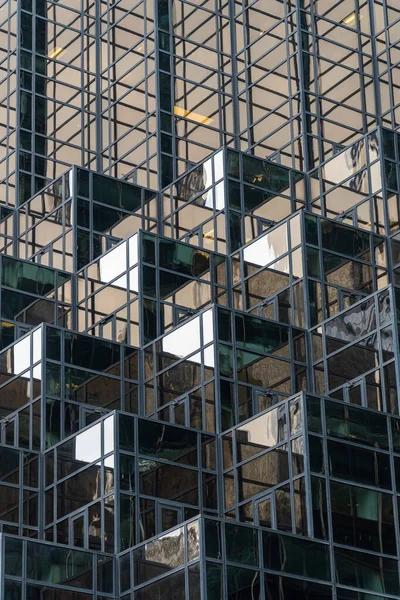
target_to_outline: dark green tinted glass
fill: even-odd
[[[133,492],[135,489],[135,461],[134,457],[121,454],[120,457],[120,489]]]
[[[320,272],[320,268],[319,257],[320,255],[317,249],[307,246],[307,265],[308,275],[315,278],[320,279],[321,277]]]
[[[228,176],[234,177],[238,179],[240,176],[239,164],[240,162],[240,155],[236,152],[228,149],[227,154],[227,172]]]
[[[212,558],[221,559],[222,548],[221,545],[221,526],[219,522],[207,519],[206,519],[204,523],[205,527],[205,539],[206,557]]]
[[[207,600],[220,600],[223,596],[222,566],[222,565],[210,562],[206,562],[206,578]]]
[[[322,580],[330,580],[329,547],[320,543],[310,541],[288,536],[286,536],[264,531],[263,536],[264,560],[264,566],[269,569]]]
[[[260,572],[231,566],[228,565],[227,570],[228,600],[246,600],[250,598],[253,600],[261,600],[260,581]]]
[[[61,397],[61,367],[55,363],[46,362],[46,394],[52,396]]]
[[[101,371],[105,371],[115,365],[115,369],[112,374],[119,375],[120,350],[120,346],[111,342],[95,338],[91,336],[84,336],[66,331],[64,335],[64,349],[66,362],[80,367]]]
[[[97,174],[93,174],[93,200],[105,204],[116,207],[119,207],[129,211],[136,211],[141,205],[141,188],[137,186],[133,185]]]
[[[229,206],[240,210],[241,209],[241,205],[240,188],[241,188],[240,183],[230,180],[228,180],[228,192]]]
[[[318,246],[318,222],[317,217],[313,215],[305,214],[304,217],[306,240],[309,243]]]
[[[278,347],[288,343],[289,337],[289,328],[249,315],[236,315],[235,319],[236,333],[236,344],[245,348],[245,349],[263,352],[271,352]]]
[[[4,567],[4,571],[5,575],[19,576],[20,578],[22,575],[22,561],[23,545],[22,540],[15,539],[11,538],[5,538],[5,547],[4,556],[5,560]]]
[[[395,136],[394,132],[390,131],[391,130],[382,129],[382,135],[383,149],[385,158],[395,159]]]
[[[90,173],[81,169],[77,169],[77,194],[86,198],[89,198],[89,181]]]
[[[139,452],[144,455],[156,457],[175,462],[196,466],[197,464],[197,434],[191,431],[151,421],[139,419]]]
[[[391,421],[392,439],[393,444],[393,448],[395,452],[400,453],[400,419],[396,419],[392,417],[390,420]]]
[[[275,197],[275,195],[273,192],[269,192],[252,187],[248,185],[244,185],[243,191],[244,203],[244,208],[245,212],[251,212],[261,206],[269,200]],[[271,218],[273,215],[272,210],[271,212]]]
[[[134,526],[135,518],[135,499],[133,496],[129,496],[125,494],[121,494],[119,507],[120,511],[120,551],[132,547],[135,543],[135,530]]]
[[[156,238],[149,235],[143,234],[142,237],[142,257],[143,261],[153,265],[155,265],[156,259]]]
[[[306,395],[306,400],[307,423],[309,431],[317,433],[322,433],[321,408],[321,399],[316,397]]]
[[[135,422],[135,418],[127,415],[121,414],[119,416],[119,447],[121,450],[125,450],[133,452],[135,451],[134,438],[134,430]]]
[[[388,441],[387,420],[386,416],[338,403],[325,401],[326,419],[327,435],[334,437],[343,438],[366,445],[386,449],[388,448]]]
[[[77,268],[78,270],[82,268],[86,265],[91,262],[92,258],[91,247],[91,239],[90,232],[79,228],[77,228],[77,247],[76,256]]]
[[[205,251],[176,242],[162,239],[160,239],[159,246],[159,257],[160,267],[176,271],[185,275],[196,277],[200,277],[210,269],[210,254]]]
[[[335,477],[365,484],[372,486],[388,489],[392,488],[389,456],[383,454],[328,440],[328,447],[330,474]]]
[[[337,588],[337,600],[387,600],[386,597],[379,595],[366,593],[366,592],[346,590]]]
[[[242,231],[241,233],[242,219],[240,214],[230,209],[229,214],[229,230],[231,250],[233,252],[240,248],[243,244],[242,239]]]
[[[45,267],[27,263],[6,257],[2,257],[2,278],[1,276],[2,285],[21,291],[38,295],[45,295],[54,289],[55,281],[55,271]]]
[[[322,219],[320,221],[321,225],[322,247],[329,250],[354,257],[360,257],[370,250],[370,236],[369,234],[335,222]]]
[[[399,578],[398,574],[397,561],[373,555],[343,549],[335,548],[335,558],[338,584],[379,592],[391,594],[398,596],[399,592]]]
[[[21,600],[21,583],[15,581],[11,581],[5,580],[4,586],[4,590],[5,598],[7,598],[7,600]]]
[[[80,551],[62,547],[36,543],[28,542],[27,547],[27,564],[26,566],[27,578],[34,580],[50,583],[66,583],[67,579],[76,577],[79,580],[81,588],[91,589],[93,584],[92,579],[93,575],[92,573],[93,555],[87,552]],[[66,564],[71,565],[67,576],[65,568]]]
[[[267,573],[265,576],[265,600],[332,600],[332,588],[330,587],[310,582]]]
[[[165,597],[173,599],[184,598],[185,596],[185,575],[184,571],[179,571],[156,582],[142,588],[135,593],[135,600],[147,600]],[[154,571],[155,567],[153,567]]]
[[[228,523],[227,522],[225,527],[226,545],[226,556],[228,561],[239,563],[251,566],[258,566],[258,532],[256,529],[243,527]]]
[[[314,533],[315,537],[325,540],[328,539],[328,521],[326,501],[326,488],[325,479],[315,477],[311,477],[312,506],[312,510],[314,527]]]
[[[353,546],[387,554],[396,554],[396,540],[394,523],[393,502],[391,495],[382,493],[372,490],[340,483],[331,482],[330,488],[331,492],[332,522],[334,541],[338,543]]]
[[[57,329],[50,327],[46,327],[45,331],[46,333],[46,356],[48,359],[60,361],[61,359],[61,331]]]
[[[324,462],[323,445],[323,439],[309,434],[308,439],[309,446],[310,468],[312,472],[319,473],[324,473]]]
[[[128,217],[128,213],[106,206],[93,202],[93,229],[97,231],[102,232],[108,233],[114,226],[121,222]]]
[[[289,180],[290,170],[271,162],[264,161],[246,154],[243,154],[243,177],[246,182],[256,184],[261,187],[268,189],[275,192],[284,192],[289,193],[290,179]]]

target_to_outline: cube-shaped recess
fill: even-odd
[[[77,167],[73,167],[34,196],[19,208],[18,235],[18,257],[24,259],[29,259],[73,273],[87,265],[114,245],[139,228],[146,230],[157,229],[157,193],[133,184]],[[7,220],[11,221],[14,217],[11,213]],[[3,229],[8,226],[4,222]]]
[[[299,211],[239,250],[230,257],[233,289],[233,304],[235,308],[297,326],[306,327],[314,326],[388,284],[387,243],[383,236],[303,211]]]
[[[212,515],[219,515],[219,493],[217,481],[217,443],[215,437],[182,427],[166,424],[116,411],[53,447],[45,453],[45,499],[46,503],[45,524],[46,539],[56,539],[60,542],[110,552],[119,552],[153,536],[201,512]]]
[[[78,295],[77,302],[78,318],[77,329],[115,341],[122,341],[135,345],[148,343],[174,327],[188,317],[214,303],[224,304],[228,303],[226,256],[142,231],[138,231],[93,262],[78,273],[77,281]]]
[[[264,231],[301,208],[305,208],[305,193],[304,174],[293,169],[243,153],[236,152],[223,147],[163,190],[162,205],[162,232],[166,237],[187,241],[196,246],[226,254],[230,254],[258,236]]]
[[[72,434],[102,415],[114,409],[123,409],[136,414],[139,410],[139,367],[138,348],[116,343],[52,326],[41,325],[0,352],[0,405],[2,424],[0,431],[0,440],[25,448],[43,450]]]
[[[44,598],[52,599],[58,597],[67,600],[91,600],[97,591],[97,598],[115,600],[115,587],[116,583],[115,568],[115,558],[107,554],[52,544],[1,534],[0,539],[2,574],[0,585],[0,597],[5,600],[16,600],[25,599],[40,600]]]
[[[197,315],[144,348],[144,409],[148,415],[157,415],[158,419],[170,421],[212,432],[221,432],[240,422],[282,399],[307,388],[306,349],[307,342],[304,330],[252,315],[218,306],[214,306]]]

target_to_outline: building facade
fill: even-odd
[[[0,0],[0,600],[399,600],[400,589],[400,7],[390,0]]]

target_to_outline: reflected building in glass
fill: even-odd
[[[400,10],[394,0],[15,0],[0,0],[0,600],[400,600],[400,121],[399,62]]]

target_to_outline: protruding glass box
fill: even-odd
[[[227,261],[225,256],[143,231],[138,231],[116,246],[79,272],[77,278],[77,329],[107,339],[141,345],[148,343],[171,329],[187,318],[214,303],[226,305],[228,301],[228,286]]]
[[[46,479],[44,488],[46,501],[45,534],[47,539],[100,551],[119,552],[166,530],[200,513],[218,516],[220,510],[219,489],[217,478],[217,442],[215,436],[115,411],[48,450],[45,454]]]
[[[187,241],[193,245],[209,250],[230,254],[297,210],[305,207],[305,185],[303,173],[250,155],[223,148],[183,176],[163,191],[162,204],[162,233],[168,237]]]
[[[387,244],[384,237],[336,221],[300,211],[246,245],[230,257],[233,289],[233,304],[235,308],[297,326],[306,327],[314,326],[363,298],[387,285],[389,279]]]
[[[21,258],[74,273],[91,262],[138,228],[157,232],[157,195],[154,191],[123,181],[80,168],[74,167],[54,181],[20,207],[18,214],[18,230],[17,255]]]

